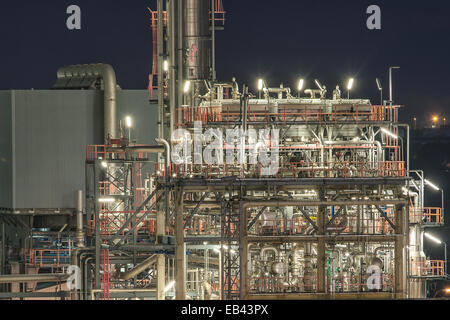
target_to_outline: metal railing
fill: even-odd
[[[70,265],[70,259],[71,249],[30,249],[26,256],[26,260],[28,264],[38,267],[61,267]]]
[[[438,207],[410,207],[410,223],[420,223],[428,225],[441,225],[444,223],[443,218],[442,208]]]
[[[328,106],[291,104],[293,105],[283,105],[275,107],[268,105],[250,105],[248,108],[248,122],[269,122],[275,120],[282,122],[290,122],[295,121],[307,123],[310,122],[344,122],[353,121],[357,122],[364,121],[397,121],[398,106],[392,106],[394,112],[390,112],[390,106],[349,105],[342,105]],[[183,107],[178,107],[179,120],[178,126],[183,127],[193,125],[195,121],[200,121],[204,124],[212,124],[216,122],[228,124],[234,124],[241,121],[242,114],[239,106],[227,106]]]
[[[410,275],[420,277],[445,277],[445,260],[426,260],[421,258],[414,260],[410,261]]]

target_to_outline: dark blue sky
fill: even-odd
[[[379,96],[374,79],[380,76],[385,88],[385,98],[388,92],[388,66],[400,64],[401,70],[394,75],[394,99],[406,106],[400,117],[406,122],[414,115],[423,120],[434,112],[444,114],[450,106],[450,18],[450,2],[442,0],[414,1],[399,0],[379,1],[353,0],[280,0],[274,1],[252,0],[223,0],[228,13],[226,30],[218,33],[217,54],[218,77],[225,80],[235,76],[240,83],[245,82],[254,87],[258,77],[262,76],[272,85],[295,86],[295,80],[300,76],[307,78],[307,85],[312,86],[313,79],[317,78],[331,90],[337,83],[343,87],[348,76],[355,76],[356,82],[352,96],[368,97],[378,104]],[[116,68],[119,84],[124,88],[146,88],[151,67],[152,49],[150,22],[147,7],[156,8],[156,0],[27,0],[0,3],[0,34],[2,41],[0,65],[0,89],[50,88],[55,81],[57,68],[67,64],[101,62],[110,63]],[[82,31],[69,31],[66,27],[66,7],[75,3],[82,8]],[[366,8],[372,4],[380,5],[382,12],[382,31],[371,31],[366,28]]]

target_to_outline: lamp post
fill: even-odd
[[[380,90],[381,98],[381,105],[383,105],[383,89],[380,81],[377,77],[376,80],[376,81],[379,92]]]
[[[392,119],[393,115],[392,104],[393,106],[392,88],[392,70],[395,69],[400,69],[400,67],[398,66],[391,66],[389,69],[389,95],[390,93],[389,99],[390,111],[389,109],[390,119]]]
[[[445,261],[444,262],[444,271],[446,276],[447,274],[447,249],[446,242],[444,242],[428,233],[424,233],[424,236],[436,243],[440,245],[441,244],[443,243],[444,245],[444,257]]]

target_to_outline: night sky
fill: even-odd
[[[388,66],[400,65],[402,70],[394,71],[394,97],[396,102],[406,106],[401,113],[401,120],[411,122],[412,116],[427,120],[435,112],[444,115],[450,104],[449,86],[450,72],[450,2],[438,0],[419,1],[313,0],[294,1],[290,0],[265,1],[259,0],[223,0],[228,13],[226,30],[217,33],[217,70],[219,79],[230,80],[234,75],[241,84],[245,82],[255,89],[257,77],[263,77],[272,86],[277,86],[282,82],[287,86],[295,87],[295,82],[300,76],[307,79],[306,87],[312,87],[316,77],[331,90],[338,84],[343,88],[348,77],[355,77],[356,83],[351,97],[369,97],[375,105],[381,100],[374,81],[377,76],[383,81],[385,100],[388,96]],[[128,89],[143,89],[147,87],[152,57],[152,43],[148,5],[156,10],[156,0],[70,0],[17,1],[2,1],[0,13],[0,35],[2,39],[0,89],[50,88],[54,84],[58,67],[69,64],[103,62],[111,64],[115,67],[120,87]],[[82,31],[69,31],[66,27],[66,8],[72,4],[80,5],[82,12]],[[369,31],[366,26],[366,8],[372,4],[380,5],[382,13],[382,30]]]

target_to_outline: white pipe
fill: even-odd
[[[76,211],[77,217],[77,228],[76,232],[77,246],[80,247],[84,247],[84,243],[83,222],[83,192],[82,190],[78,190],[77,195],[77,213]]]

